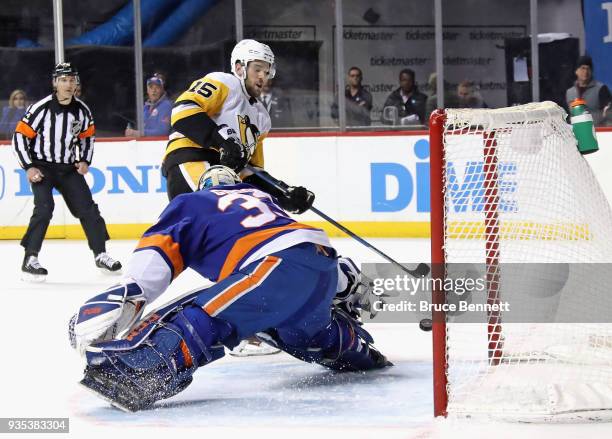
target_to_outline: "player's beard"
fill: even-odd
[[[249,84],[248,81],[248,77],[245,81],[245,87],[249,95],[254,98],[259,98],[261,95],[263,87],[258,87],[254,84],[256,83]]]

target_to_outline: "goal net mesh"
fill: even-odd
[[[481,415],[520,420],[580,420],[609,419],[612,412],[612,325],[608,324],[612,315],[612,277],[607,263],[612,263],[612,213],[608,202],[588,164],[578,151],[571,127],[565,122],[565,111],[550,101],[494,110],[447,109],[443,134],[444,180],[441,185],[444,197],[444,253],[448,271],[455,263],[470,264],[486,279],[486,291],[480,293],[488,303],[509,303],[511,313],[483,311],[481,316],[456,315],[447,317],[446,359],[448,414]]]

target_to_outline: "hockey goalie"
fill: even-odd
[[[373,345],[373,339],[361,325],[359,311],[370,310],[373,299],[369,282],[350,259],[338,257],[324,231],[293,221],[268,194],[242,181],[230,168],[214,165],[201,176],[198,191],[176,197],[139,241],[122,282],[83,304],[70,322],[70,343],[85,357],[87,364],[81,384],[125,411],[135,411],[151,406],[154,402],[178,394],[190,384],[195,370],[224,356],[225,348],[231,349],[244,339],[253,335],[299,359],[341,371],[364,371],[392,365]],[[189,293],[141,319],[145,305],[163,294],[173,280],[188,267],[216,283],[212,287]]]

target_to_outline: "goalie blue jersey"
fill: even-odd
[[[149,302],[158,297],[180,273],[188,267],[214,282],[222,280],[240,268],[271,254],[305,242],[331,247],[328,237],[322,230],[297,222],[288,216],[274,201],[270,195],[248,184],[239,184],[230,186],[218,186],[211,189],[180,195],[173,200],[162,213],[157,223],[147,230],[139,242],[127,270],[127,276],[137,282],[142,287]]]

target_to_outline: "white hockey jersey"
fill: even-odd
[[[262,142],[271,128],[270,116],[262,103],[247,94],[240,80],[235,75],[219,72],[213,72],[193,82],[189,88],[178,97],[172,112],[171,121],[173,126],[176,121],[203,111],[218,125],[226,125],[238,133],[243,144],[249,146],[252,152],[250,164],[263,168],[264,164]],[[170,136],[165,156],[184,148],[197,148],[210,147],[215,145],[199,145],[179,132],[173,132]]]

